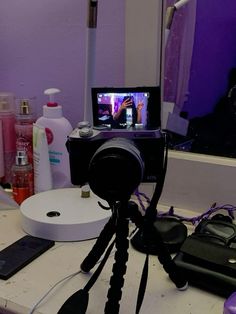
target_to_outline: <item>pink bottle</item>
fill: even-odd
[[[2,158],[0,159],[4,161],[4,174],[3,183],[11,183],[12,179],[12,175],[11,170],[12,166],[15,162],[16,148],[15,122],[15,113],[14,115],[15,99],[13,93],[4,92],[0,92],[0,118],[1,122],[2,130],[1,136],[3,144]]]
[[[33,164],[33,142],[32,144],[33,138],[33,124],[35,121],[33,114],[32,105],[32,100],[28,99],[21,99],[17,100],[17,110],[15,127],[16,137],[16,151],[25,151],[28,159],[28,161],[32,166]]]

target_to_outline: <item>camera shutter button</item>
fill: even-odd
[[[80,137],[85,138],[91,137],[93,135],[93,131],[92,128],[87,127],[83,127],[83,128],[79,130],[79,133]]]

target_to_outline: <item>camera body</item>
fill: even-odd
[[[142,178],[142,182],[158,182],[158,176],[162,174],[165,143],[165,139],[160,129],[155,130],[137,129],[110,129],[104,128],[105,129],[86,126],[84,127],[79,127],[74,129],[68,137],[66,144],[69,154],[71,178],[72,185],[82,185],[88,182],[90,161],[97,150],[106,142],[112,139],[121,138],[127,140],[127,146],[131,141],[140,153],[144,165],[144,169]]]

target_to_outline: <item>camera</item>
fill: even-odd
[[[66,144],[69,154],[71,177],[72,184],[77,185],[83,185],[88,182],[94,193],[100,197],[107,200],[118,200],[122,198],[129,198],[130,196],[141,182],[157,182],[162,173],[164,155],[165,139],[160,129],[153,130],[143,129],[112,129],[91,127],[81,122],[78,127],[72,131],[67,140]]]

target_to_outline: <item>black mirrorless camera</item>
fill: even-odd
[[[159,177],[162,173],[164,155],[165,139],[160,129],[155,130],[139,129],[107,129],[101,130],[81,123],[78,128],[74,129],[68,138],[66,145],[69,153],[71,177],[72,184],[77,185],[83,185],[88,182],[92,190],[100,197],[107,200],[118,200],[122,198],[128,198],[134,191],[137,186],[142,182],[158,182]]]

